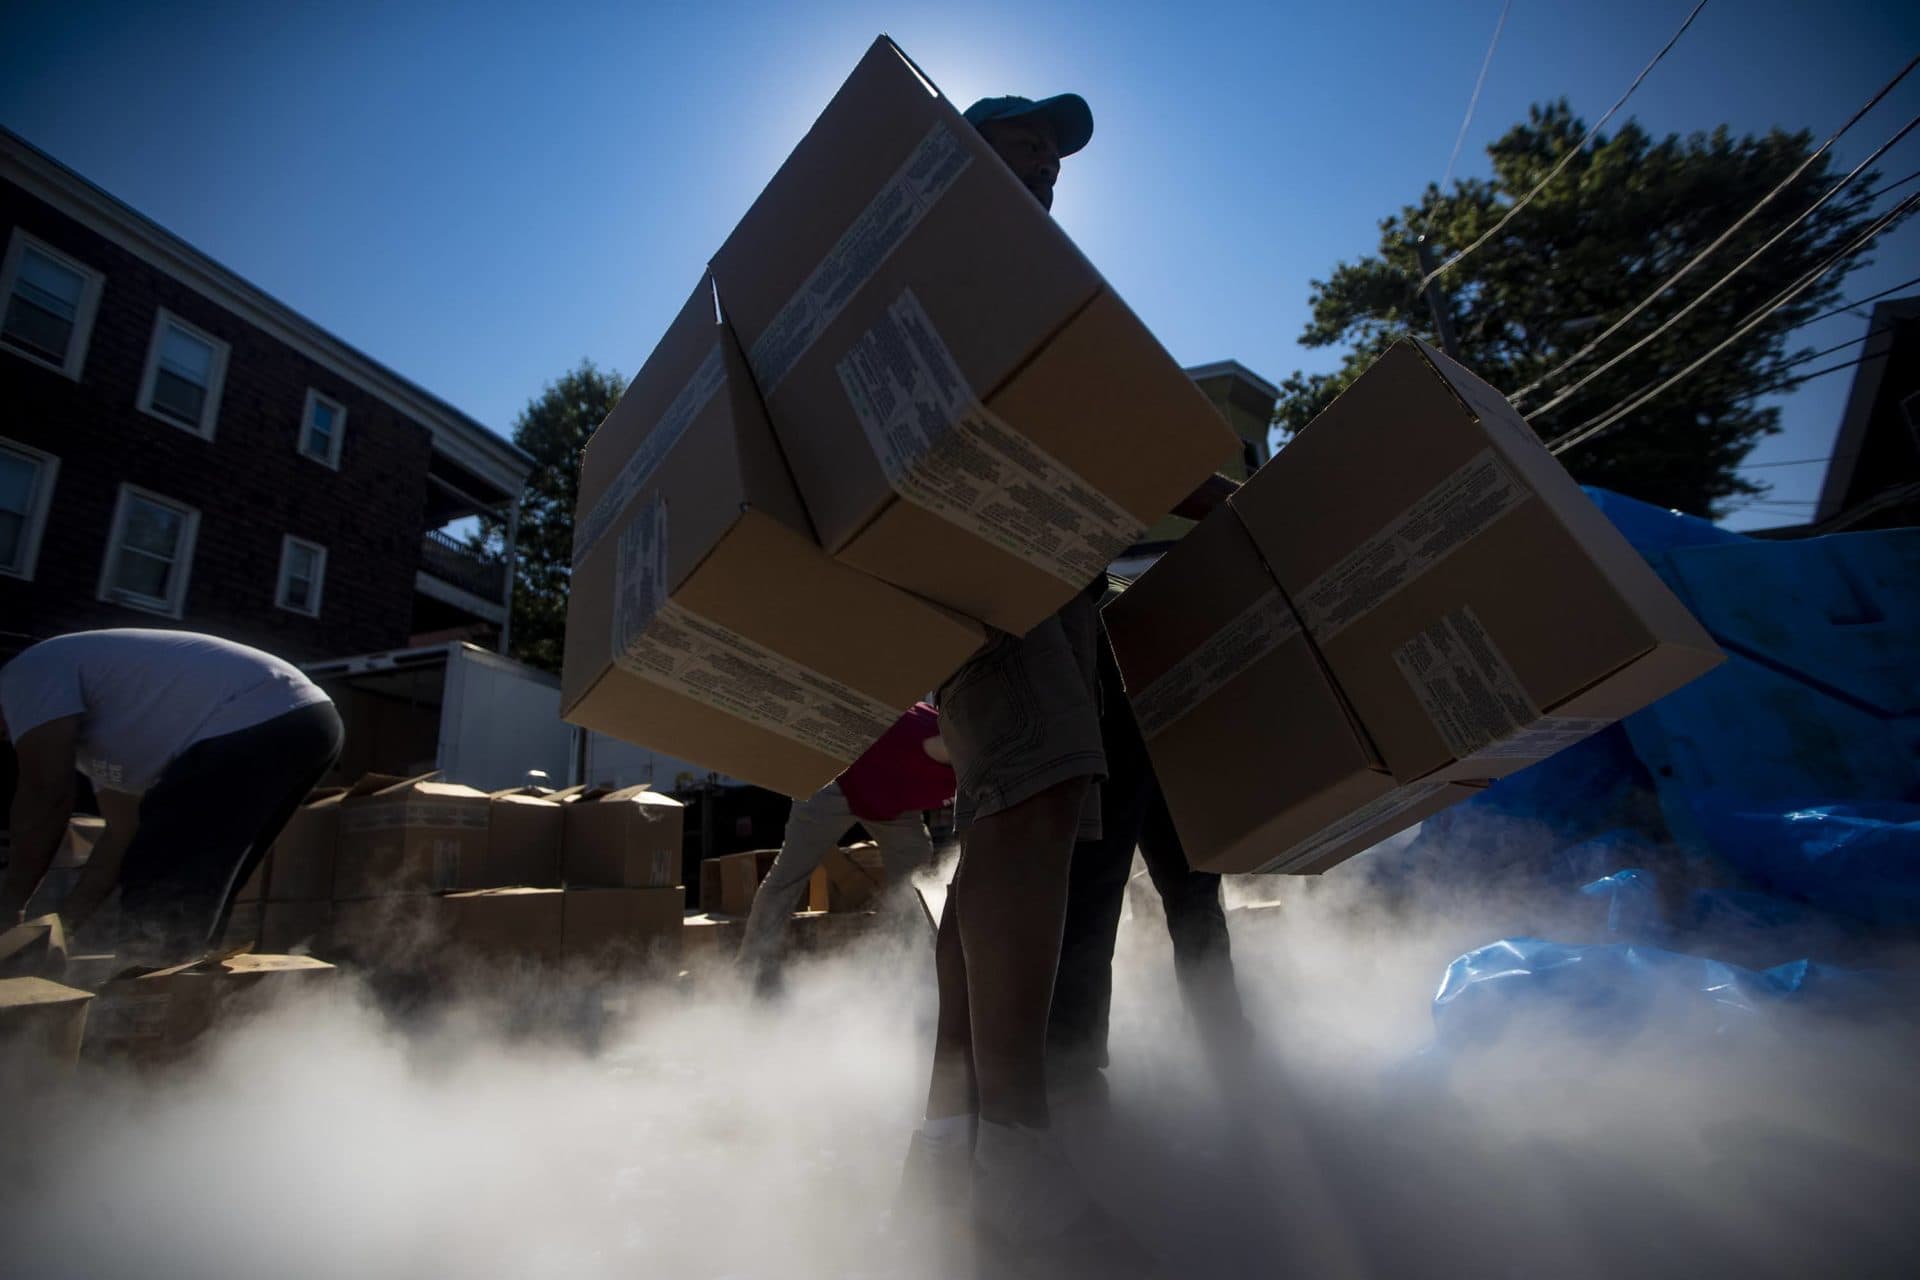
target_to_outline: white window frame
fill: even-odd
[[[118,489],[113,519],[100,574],[97,598],[104,602],[177,619],[183,615],[197,537],[200,511],[172,498],[123,482]],[[116,591],[111,583],[121,547],[130,498],[138,498],[175,511],[183,517],[181,540],[177,555],[178,573],[174,576],[169,599],[163,602]]]
[[[275,605],[280,609],[303,616],[318,618],[321,611],[326,569],[327,549],[324,545],[289,535],[284,535],[275,592]],[[309,609],[297,608],[287,603],[291,551],[296,545],[314,552],[316,558]]]
[[[4,323],[4,309],[11,301],[24,254],[29,247],[83,276],[85,282],[75,316],[73,333],[64,361],[57,363],[1,340],[0,348],[22,359],[60,373],[76,382],[80,378],[90,340],[91,332],[104,286],[103,274],[17,227],[13,231],[0,272],[0,323]]]
[[[139,410],[175,428],[212,440],[221,400],[230,345],[164,308],[158,308],[151,335],[137,403]],[[152,399],[159,365],[161,338],[169,326],[177,327],[189,336],[209,344],[213,350],[206,397],[198,426],[191,426],[153,408]]]
[[[59,457],[0,436],[0,449],[25,456],[40,469],[29,499],[22,534],[20,562],[17,566],[0,565],[0,576],[33,581],[42,538],[60,465]]]
[[[338,401],[309,387],[306,394],[298,430],[297,452],[338,472],[347,417],[346,407]],[[315,455],[306,448],[308,428],[317,404],[324,404],[332,410],[335,416],[334,433],[326,456]]]

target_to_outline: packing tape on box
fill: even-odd
[[[1301,591],[1295,601],[1314,640],[1325,643],[1531,497],[1532,492],[1490,447],[1480,452]]]
[[[1286,850],[1258,869],[1258,873],[1275,873],[1329,851],[1369,827],[1405,813],[1446,789],[1449,784],[1442,782],[1423,782],[1398,787],[1347,815]]]
[[[899,496],[1073,586],[1085,586],[1144,532],[1147,526],[1067,466],[992,413],[974,394],[914,293],[906,289],[835,367],[889,484]]]
[[[668,507],[663,495],[656,494],[630,521],[620,535],[612,639],[613,663],[625,671],[835,759],[851,763],[894,723],[898,710],[833,678],[794,661],[667,598]]]
[[[968,167],[974,157],[945,121],[937,121],[777,314],[748,353],[748,363],[764,396],[769,397],[816,340]]]
[[[1541,712],[1475,612],[1466,605],[1443,614],[1392,653],[1393,660],[1456,760],[1543,758],[1590,735],[1610,722],[1604,719],[1547,716]]]
[[[488,806],[473,800],[450,800],[409,796],[387,801],[370,801],[349,806],[341,816],[342,832],[361,832],[407,828],[421,828],[441,830],[484,829],[489,825]]]
[[[646,435],[605,492],[575,529],[572,563],[577,568],[608,531],[619,514],[645,486],[693,422],[724,385],[726,376],[722,348],[717,343]]]
[[[1151,740],[1216,693],[1219,689],[1300,633],[1300,622],[1277,588],[1264,593],[1188,655],[1129,698],[1143,737]]]

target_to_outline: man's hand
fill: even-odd
[[[15,739],[19,776],[10,815],[11,859],[0,893],[0,923],[8,927],[19,920],[52,861],[67,830],[72,811],[79,716],[63,717],[38,725]]]
[[[1197,521],[1203,519],[1227,500],[1239,488],[1239,483],[1223,475],[1216,473],[1211,475],[1173,509],[1172,514]]]

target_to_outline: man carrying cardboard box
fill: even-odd
[[[40,883],[68,827],[76,768],[90,775],[108,823],[78,882],[57,909],[69,927],[80,927],[117,886],[121,892],[121,930],[128,955],[165,962],[193,956],[220,936],[232,899],[300,802],[338,758],[344,732],[328,697],[293,666],[269,654],[219,638],[180,631],[120,629],[62,635],[30,646],[0,671],[0,740],[12,739],[18,756],[18,788],[11,812],[12,860],[0,891],[0,922],[13,923]]]
[[[956,823],[965,833],[964,850],[943,910],[936,950],[939,1014],[925,1122],[911,1145],[902,1192],[907,1205],[957,1200],[968,1177],[981,1243],[1044,1273],[1090,1265],[1103,1275],[1139,1275],[1144,1255],[1093,1201],[1050,1132],[1044,1064],[1046,1035],[1075,841],[1100,835],[1100,784],[1107,770],[1102,744],[1095,657],[1102,640],[1097,611],[1106,583],[1104,572],[1056,613],[1022,636],[998,633],[939,690],[938,703],[957,778]],[[1070,93],[1038,102],[1018,97],[984,98],[964,113],[1028,191],[1049,211],[1061,158],[1083,148],[1093,133],[1090,108]],[[1216,475],[1176,509],[1197,518],[1222,499],[1232,485]]]
[[[773,982],[775,953],[786,923],[811,875],[855,822],[861,823],[880,848],[888,896],[896,901],[912,872],[930,863],[934,853],[922,812],[944,805],[954,792],[954,775],[940,731],[937,710],[920,702],[902,716],[834,782],[792,805],[779,855],[754,895],[739,958],[764,991]]]

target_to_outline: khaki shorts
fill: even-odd
[[[1104,642],[1097,610],[1106,585],[1102,578],[1024,636],[998,633],[945,683],[937,693],[942,735],[949,749],[956,775],[955,826],[964,830],[973,820],[999,813],[1059,783],[1076,778],[1093,779],[1082,806],[1078,839],[1100,836],[1100,781],[1107,773],[1100,728],[1096,646]]]

